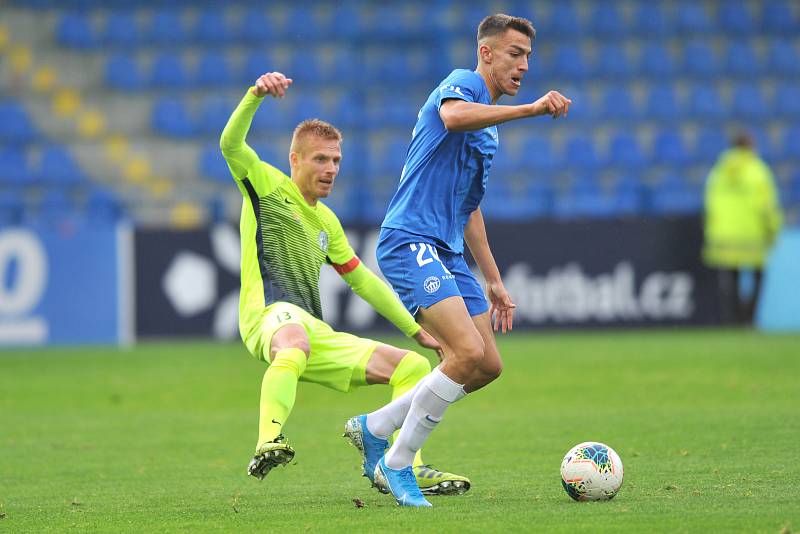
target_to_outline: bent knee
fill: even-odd
[[[481,367],[485,356],[485,348],[482,341],[462,345],[461,347],[455,349],[455,353],[457,358],[463,365],[475,368],[476,367]]]
[[[272,359],[280,351],[286,349],[297,349],[303,351],[308,359],[311,350],[310,343],[308,336],[303,328],[298,326],[290,325],[276,332],[271,341],[270,350],[270,355]]]
[[[503,365],[502,361],[498,360],[490,363],[486,363],[481,370],[485,377],[490,381],[497,379],[502,373],[503,369]]]

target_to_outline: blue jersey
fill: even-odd
[[[453,132],[446,129],[439,114],[441,103],[449,98],[491,105],[490,95],[482,76],[473,70],[457,69],[452,72],[430,95],[421,109],[415,126],[398,188],[389,205],[382,227],[396,229],[435,240],[440,247],[456,253],[463,253],[463,231],[471,213],[477,209],[486,189],[489,168],[498,146],[497,126],[469,132]]]

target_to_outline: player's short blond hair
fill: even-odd
[[[301,122],[297,125],[293,133],[290,148],[290,152],[299,152],[302,145],[302,141],[306,138],[312,136],[327,140],[334,140],[341,143],[343,139],[341,132],[336,127],[329,123],[319,119],[309,119]]]

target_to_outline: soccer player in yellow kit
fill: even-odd
[[[289,463],[295,454],[281,433],[294,404],[298,380],[316,383],[343,392],[368,384],[391,384],[393,400],[412,389],[431,370],[428,360],[417,353],[334,330],[322,320],[318,286],[321,266],[328,262],[356,292],[401,331],[427,349],[440,350],[439,343],[417,324],[386,284],[358,260],[335,214],[319,200],[330,195],[341,162],[341,134],[333,125],[317,119],[302,121],[295,129],[290,146],[290,178],[264,161],[244,142],[253,117],[266,95],[282,98],[293,82],[278,71],[261,76],[237,106],[221,135],[220,147],[243,198],[240,222],[241,250],[240,334],[250,353],[269,364],[263,378],[260,403],[259,434],[255,454],[248,467],[248,474],[262,480],[273,467]],[[415,463],[421,488],[430,494],[450,492],[457,485],[461,493],[469,488],[469,479],[430,468],[418,456]],[[375,465],[364,465],[366,475],[371,481]],[[400,428],[404,419],[397,420],[396,428]]]

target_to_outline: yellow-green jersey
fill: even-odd
[[[322,312],[318,287],[321,267],[326,263],[333,265],[357,293],[408,335],[414,335],[420,328],[383,282],[362,265],[346,238],[340,222],[333,212],[321,202],[309,205],[294,182],[281,171],[261,160],[252,148],[244,142],[255,112],[263,100],[248,91],[227,124],[220,141],[222,151],[243,197],[240,222],[241,256],[240,331],[245,342],[259,328],[264,308],[276,302],[290,302],[322,320]],[[256,347],[247,346],[253,353]]]

